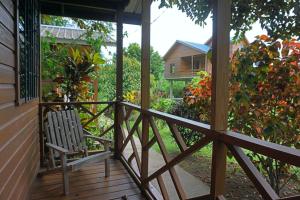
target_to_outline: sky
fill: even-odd
[[[203,27],[197,25],[188,17],[183,13],[176,8],[167,8],[158,9],[159,2],[155,1],[151,7],[151,46],[163,56],[176,40],[181,40],[193,42],[198,43],[204,43],[211,37],[212,33],[212,19],[210,18],[205,22],[208,24]],[[128,37],[124,39],[124,46],[127,47],[131,43],[135,42],[140,44],[141,40],[141,30],[140,26],[132,25],[124,25],[124,31],[127,31]],[[253,41],[255,36],[259,34],[265,34],[266,32],[261,29],[258,23],[255,23],[252,30],[245,34],[247,38],[250,42]]]

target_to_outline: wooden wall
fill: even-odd
[[[181,57],[190,56],[199,54],[199,52],[193,49],[181,44],[176,44],[173,48],[168,54],[165,58],[165,70],[164,74],[166,79],[174,79],[178,78],[179,79],[183,77],[192,77],[196,74],[192,72],[192,68],[181,60]],[[230,44],[230,57],[233,55],[236,50],[248,44],[248,41],[245,39],[238,43],[234,43]],[[212,65],[211,61],[207,58],[205,69],[206,72],[212,73]],[[170,64],[174,64],[176,65],[175,69],[175,73],[170,73]],[[213,45],[212,44],[212,40],[208,40],[205,44],[209,46]]]
[[[16,98],[15,86],[16,54],[15,39],[14,4],[14,0],[1,0],[0,3],[0,200],[10,200],[27,199],[29,194],[30,187],[38,170],[39,164],[39,151],[38,128],[38,100],[37,100],[17,106],[15,102]]]
[[[199,53],[199,52],[193,49],[181,44],[176,44],[173,49],[167,56],[165,62],[165,73],[164,71],[165,78],[185,77],[192,77],[192,75],[193,75],[191,66],[188,65],[184,63],[181,59],[181,57],[196,55],[200,54]],[[175,64],[175,71],[172,75],[170,72],[170,64]]]

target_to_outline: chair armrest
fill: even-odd
[[[60,147],[56,145],[50,143],[46,143],[46,146],[53,149],[54,150],[58,151],[60,153],[65,154],[69,152],[67,149]]]
[[[103,143],[112,143],[112,140],[104,138],[91,135],[84,134],[84,137],[92,139]]]
[[[105,143],[112,143],[113,141],[109,139],[101,137],[98,137],[93,135],[89,132],[87,130],[83,129],[84,135],[84,137],[96,140],[97,141]]]

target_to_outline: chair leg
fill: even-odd
[[[69,179],[67,167],[67,158],[65,154],[61,154],[61,162],[62,170],[63,180],[64,194],[67,195],[69,194]]]
[[[49,154],[49,167],[52,168],[56,168],[55,160],[54,157],[55,155],[52,148],[51,150],[50,148],[49,152],[50,156]]]
[[[108,157],[106,160],[105,158],[105,177],[109,177],[110,175],[110,161]],[[104,145],[105,151],[109,151],[109,144],[105,143]]]
[[[107,159],[105,159],[105,177],[109,177],[110,175],[110,162],[109,158]]]

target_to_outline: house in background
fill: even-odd
[[[86,30],[77,28],[70,27],[66,27],[50,25],[46,25],[42,24],[41,27],[41,33],[40,33],[42,38],[45,38],[49,36],[53,36],[58,44],[74,44],[82,46],[90,46],[85,36],[86,32]],[[106,41],[104,41],[105,45],[109,47],[110,46],[116,46],[115,40],[111,38],[106,38]],[[93,38],[95,38],[99,37],[101,33],[94,33]]]
[[[211,74],[212,70],[212,65],[210,59],[208,59],[208,52],[210,51],[212,44],[212,37],[208,41],[203,44],[196,43],[192,42],[177,40],[166,53],[163,58],[165,62],[165,66],[164,75],[165,79],[170,81],[170,98],[173,98],[173,81],[183,81],[187,82],[197,75],[197,72],[202,71],[206,71]],[[237,49],[241,48],[249,43],[246,38],[236,43],[231,43],[230,48],[230,57]]]

